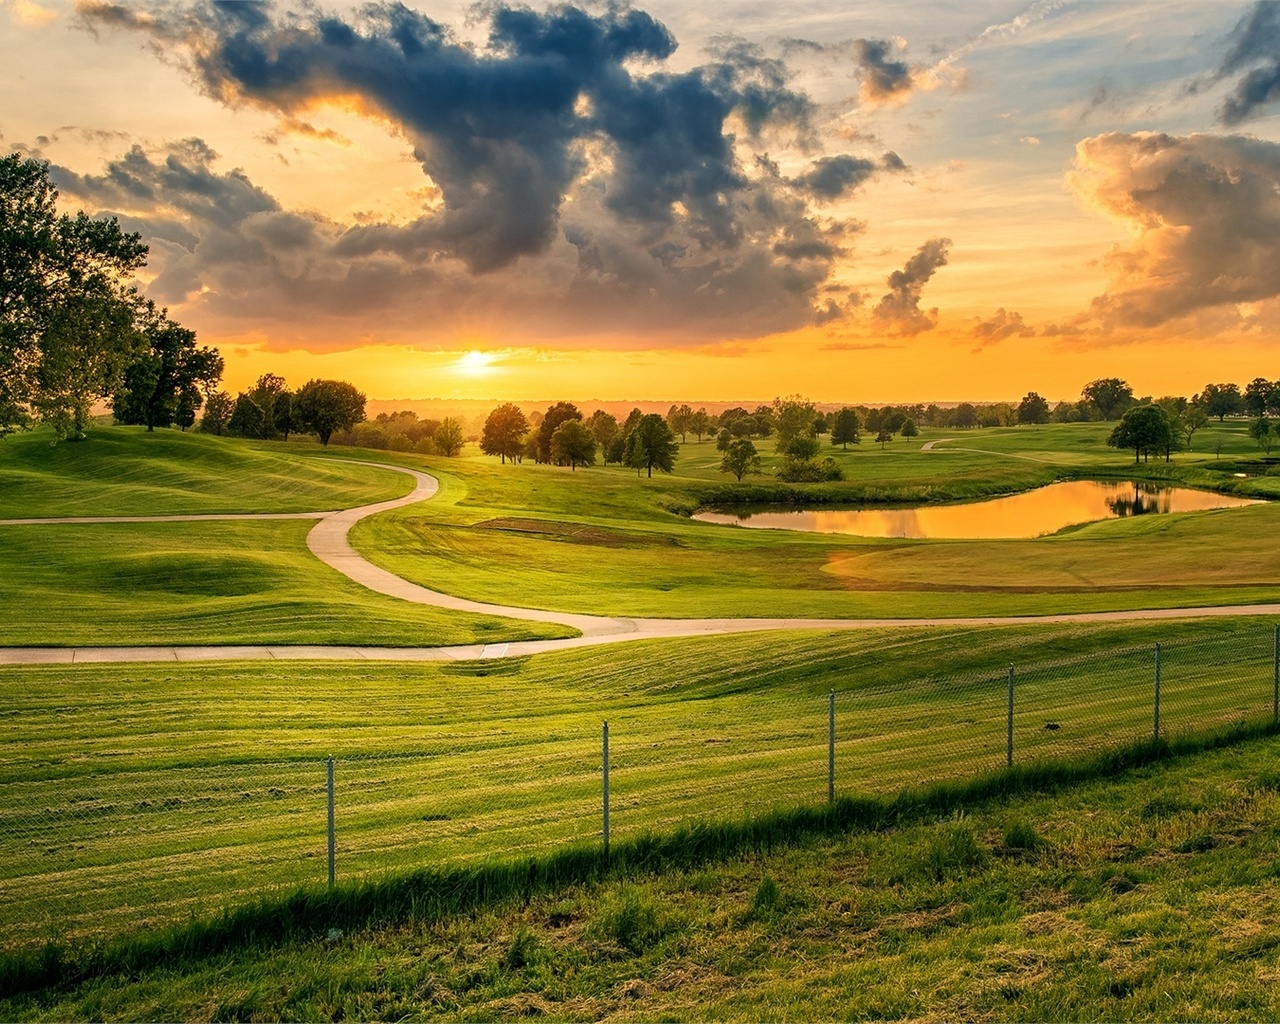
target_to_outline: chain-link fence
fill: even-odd
[[[574,842],[614,841],[692,821],[732,818],[854,794],[891,794],[905,787],[966,778],[1012,765],[1060,761],[1157,736],[1170,739],[1274,719],[1280,707],[1280,631],[1279,627],[1251,640],[1233,636],[1108,652],[1074,659],[889,685],[850,678],[828,693],[782,699],[753,692],[610,708],[607,726],[593,709],[472,722],[454,717],[422,728],[414,750],[344,752],[334,757],[224,761],[192,751],[187,761],[153,769],[126,757],[76,755],[24,764],[0,783],[0,947],[80,937],[172,922],[290,888],[429,866],[545,851]]]

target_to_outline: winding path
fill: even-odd
[[[0,647],[0,665],[69,664],[112,662],[286,660],[385,660],[410,662],[449,661],[512,657],[630,640],[718,635],[773,630],[806,630],[829,631],[934,627],[976,627],[1271,615],[1280,617],[1280,603],[1040,615],[889,619],[735,618],[676,619],[626,618],[566,613],[469,601],[412,583],[369,562],[349,545],[349,532],[356,523],[372,515],[430,499],[438,492],[438,481],[426,473],[383,463],[357,463],[411,475],[416,487],[404,497],[336,512],[244,514],[217,514],[17,520],[0,520],[0,526],[69,523],[208,521],[234,519],[319,519],[307,536],[308,547],[317,558],[360,585],[393,598],[446,609],[564,625],[580,631],[580,636],[563,639],[421,648],[291,645],[104,647]]]

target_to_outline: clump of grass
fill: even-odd
[[[1249,792],[1256,794],[1270,792],[1280,792],[1280,772],[1269,769],[1260,772],[1247,785]]]
[[[772,915],[778,907],[781,897],[781,892],[775,880],[770,875],[765,875],[761,880],[753,896],[747,916],[747,920],[761,920],[766,919]]]
[[[537,935],[526,927],[520,926],[513,935],[506,951],[502,959],[502,964],[507,970],[516,971],[531,965],[535,961],[539,948],[539,941]]]
[[[1007,849],[1016,851],[1033,852],[1043,848],[1045,841],[1036,831],[1033,826],[1023,821],[1016,821],[1009,824],[1003,835],[1003,846]]]
[[[922,849],[910,851],[891,869],[889,878],[892,883],[899,884],[922,878],[930,878],[938,882],[984,868],[990,860],[989,852],[979,842],[967,825],[957,823],[945,828]]]
[[[640,890],[632,886],[624,886],[601,907],[588,929],[589,934],[607,940],[632,953],[639,955],[656,945],[668,934],[671,924],[658,906]]]

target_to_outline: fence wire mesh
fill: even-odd
[[[330,871],[328,813],[333,806],[333,867],[339,880],[551,850],[566,844],[602,840],[604,756],[601,713],[587,709],[473,721],[459,712],[392,739],[398,749],[364,748],[334,752],[330,790],[328,757],[228,761],[193,750],[160,768],[123,753],[8,756],[0,797],[0,947],[91,936],[177,921],[301,885],[324,885]],[[613,842],[695,821],[732,819],[853,794],[888,795],[905,788],[964,779],[1013,765],[1067,760],[1146,739],[1220,733],[1244,722],[1274,721],[1280,698],[1278,634],[1270,630],[1251,640],[1230,636],[1111,651],[1077,658],[885,685],[873,679],[841,679],[831,693],[781,697],[756,692],[609,708],[609,832]]]

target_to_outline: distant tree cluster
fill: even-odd
[[[209,433],[263,440],[287,440],[292,432],[314,433],[325,447],[337,433],[339,443],[354,443],[350,431],[365,420],[365,395],[348,382],[314,379],[292,392],[282,377],[268,373],[259,377],[252,388],[233,399],[223,391],[209,395],[200,425],[201,430]],[[388,445],[370,445],[370,447],[392,447]]]
[[[108,399],[118,422],[155,428],[177,425],[186,430],[221,378],[224,361],[215,349],[196,347],[196,334],[175,322],[130,283],[131,275],[145,264],[148,251],[137,233],[125,233],[115,218],[96,220],[79,211],[74,216],[56,213],[57,192],[48,178],[48,164],[14,154],[0,159],[0,437],[38,421],[51,425],[57,439],[83,439],[94,403]]]
[[[594,466],[598,460],[630,467],[651,476],[654,469],[671,473],[679,450],[672,419],[687,432],[706,433],[711,427],[705,411],[673,406],[667,417],[655,413],[645,414],[636,407],[621,425],[615,416],[599,408],[587,419],[573,402],[556,402],[543,412],[534,412],[528,416],[513,403],[504,403],[493,410],[486,419],[479,439],[482,453],[498,457],[502,463],[521,463],[526,457],[538,463],[576,468]]]

